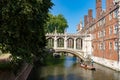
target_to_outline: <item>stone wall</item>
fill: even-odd
[[[117,71],[120,71],[120,62],[119,62],[112,60],[104,59],[106,58],[96,57],[95,56],[92,58],[94,61],[95,62],[102,65]]]

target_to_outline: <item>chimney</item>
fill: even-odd
[[[88,15],[85,15],[84,18],[84,26],[85,28],[88,22]]]
[[[99,18],[100,14],[102,10],[102,1],[100,0],[96,0],[96,18]]]
[[[113,4],[114,6],[113,1],[115,0],[106,0],[106,11],[107,11],[111,10],[109,9],[112,8]]]
[[[88,14],[89,21],[92,21],[93,17],[92,13],[92,9],[89,9]]]

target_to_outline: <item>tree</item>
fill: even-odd
[[[57,32],[58,33],[64,33],[65,30],[68,26],[67,22],[63,15],[62,14],[58,14],[60,15],[55,16],[51,14],[49,14],[49,19],[46,26],[46,29],[45,29],[47,33],[53,33],[55,30],[56,28]]]
[[[14,57],[18,57],[18,56],[26,61],[28,61],[31,56],[33,55],[37,57],[40,56],[38,57],[42,56],[42,52],[44,47],[45,47],[45,39],[44,24],[46,23],[48,15],[49,9],[54,4],[50,1],[52,0],[1,0],[0,3],[0,20],[1,24],[0,29],[0,43],[3,52],[4,51],[9,51]]]

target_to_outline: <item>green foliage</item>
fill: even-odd
[[[0,62],[0,70],[11,70],[11,67],[10,62],[3,62],[5,63]]]
[[[0,26],[0,45],[3,47],[0,47],[4,53],[4,51],[10,51],[10,54],[11,52],[13,56],[18,56],[25,60],[26,61],[31,61],[29,60],[33,55],[39,58],[42,52],[45,45],[45,38],[44,25],[46,22],[48,16],[49,8],[53,5],[51,1],[52,0],[0,0]]]
[[[23,59],[18,58],[14,57],[13,56],[14,59],[10,62],[11,70],[16,76],[19,71],[20,73],[20,71],[23,67],[24,63],[25,64]]]
[[[64,33],[65,29],[68,27],[67,22],[63,15],[61,14],[60,14],[56,16],[55,16],[51,14],[49,14],[49,19],[46,25],[46,30],[45,28],[47,34],[48,33],[54,33],[55,29],[57,30],[57,33]]]

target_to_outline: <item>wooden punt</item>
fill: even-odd
[[[95,67],[83,64],[80,64],[80,68],[81,67],[85,69],[91,70],[95,70]]]

